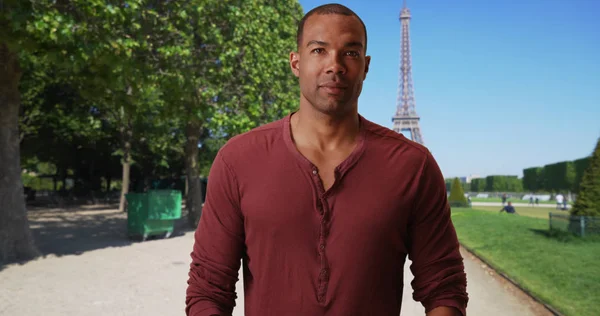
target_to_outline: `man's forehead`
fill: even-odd
[[[349,35],[353,35],[360,38],[364,41],[366,34],[365,34],[360,20],[354,16],[348,16],[340,14],[314,14],[306,20],[304,28],[304,34],[313,36],[323,34],[323,31],[329,31],[333,29],[339,29],[346,32]],[[313,40],[316,38],[308,38],[308,36],[303,36],[303,43]]]

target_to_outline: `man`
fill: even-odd
[[[556,209],[558,209],[562,208],[563,200],[563,195],[560,193],[558,193],[555,198],[556,200]]]
[[[467,303],[466,277],[455,231],[451,221],[444,180],[437,164],[427,149],[386,128],[374,124],[358,114],[357,101],[369,68],[370,57],[366,56],[367,36],[365,26],[356,14],[344,6],[334,4],[318,7],[308,12],[298,26],[298,50],[290,54],[291,70],[299,79],[301,93],[298,110],[282,119],[233,138],[219,152],[210,170],[205,207],[195,237],[186,298],[186,313],[193,316],[231,315],[236,296],[235,289],[241,258],[244,271],[245,316],[284,315],[330,316],[361,315],[398,316],[402,305],[403,269],[407,254],[412,261],[414,299],[423,303],[428,316],[464,315]]]
[[[509,214],[516,214],[516,210],[515,209],[512,205],[512,203],[510,200],[507,205],[502,208],[499,212],[502,213],[504,211]]]

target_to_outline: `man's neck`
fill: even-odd
[[[323,152],[330,151],[354,145],[359,131],[359,117],[357,111],[350,111],[347,115],[335,117],[319,112],[313,109],[304,109],[301,107],[291,118],[291,129],[294,140],[297,146],[310,147]]]

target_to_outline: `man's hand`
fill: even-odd
[[[452,307],[441,306],[435,308],[426,314],[426,316],[463,316],[461,312],[460,312],[456,309]]]

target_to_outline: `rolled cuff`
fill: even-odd
[[[467,302],[462,300],[456,299],[441,299],[428,303],[425,307],[424,305],[426,314],[427,313],[436,308],[442,306],[451,307],[455,308],[460,312],[462,316],[466,316],[466,310]]]

